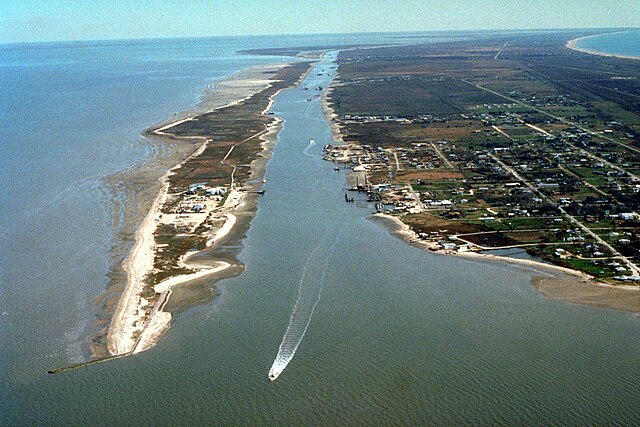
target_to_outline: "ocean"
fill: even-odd
[[[636,57],[640,58],[640,30],[632,30],[599,35],[589,37],[582,39],[577,42],[577,47],[583,49],[595,52],[615,55]]]
[[[371,209],[364,201],[344,204],[344,175],[321,160],[322,146],[332,140],[319,100],[307,101],[308,92],[296,87],[279,95],[272,109],[285,123],[266,173],[266,190],[239,255],[247,269],[242,275],[216,283],[220,295],[214,301],[179,313],[167,337],[149,352],[55,375],[46,370],[82,360],[88,355],[87,339],[96,329],[97,299],[108,283],[113,211],[102,178],[148,159],[154,149],[139,134],[146,127],[193,105],[206,85],[256,63],[282,62],[286,58],[237,55],[238,49],[272,46],[398,42],[397,35],[229,38],[45,44],[2,46],[0,60],[3,185],[0,222],[0,425],[267,424],[497,424],[597,424],[612,421],[638,421],[640,330],[637,318],[631,314],[546,300],[531,286],[532,270],[435,255],[408,246],[370,219]],[[314,66],[303,86],[327,86],[332,79],[335,53]],[[284,342],[298,344],[276,382],[266,378]]]

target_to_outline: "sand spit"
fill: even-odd
[[[605,53],[583,48],[578,47],[577,44],[579,41],[603,35],[616,34],[628,32],[631,31],[617,31],[617,32],[597,34],[588,36],[581,37],[567,41],[565,45],[568,48],[572,50],[588,54],[596,55],[601,56],[618,58],[623,59],[628,59],[639,60],[640,56],[624,55]]]
[[[333,108],[331,97],[335,88],[338,84],[339,76],[338,70],[336,70],[335,76],[328,88],[323,92],[321,99],[321,105],[324,111],[325,117],[331,126],[333,137],[333,141],[340,144],[344,144],[343,134],[338,123],[338,116]]]
[[[333,137],[334,142],[341,144],[344,144],[343,135],[337,121],[338,117],[333,108],[333,105],[330,100],[330,97],[334,89],[333,82],[332,85],[326,90],[324,92],[321,99],[321,104],[325,113],[325,117],[331,126]]]
[[[148,128],[161,135],[170,135],[170,133],[164,133],[165,130],[184,122],[191,120],[197,116],[219,109],[234,105],[240,103],[266,88],[274,82],[263,77],[266,74],[274,73],[290,63],[280,63],[255,66],[241,71],[225,79],[220,80],[205,88],[201,97],[197,104],[192,108],[188,110],[174,114],[171,118],[157,123]]]
[[[638,313],[640,312],[640,288],[632,286],[614,286],[603,284],[594,285],[594,283],[587,280],[579,280],[568,278],[546,277],[535,277],[531,280],[534,286],[545,298],[578,304]]]
[[[154,269],[155,244],[154,233],[161,220],[161,209],[168,196],[170,174],[191,159],[204,151],[209,141],[204,137],[175,138],[169,133],[172,127],[205,113],[239,103],[272,85],[273,81],[262,78],[265,72],[274,72],[290,64],[280,64],[248,69],[225,81],[217,83],[214,87],[207,89],[205,96],[196,108],[155,126],[151,133],[159,138],[168,137],[172,140],[192,139],[192,146],[196,141],[198,147],[160,178],[161,188],[144,219],[135,234],[135,243],[123,264],[127,282],[111,321],[107,335],[107,348],[110,355],[132,354],[147,350],[152,347],[166,334],[172,319],[171,313],[163,311],[168,302],[175,287],[206,278],[210,280],[224,276],[226,270],[235,265],[230,262],[220,260],[203,263],[192,263],[188,260],[198,253],[193,252],[182,257],[179,264],[194,272],[168,278],[155,286],[154,290],[160,295],[150,313],[147,313],[149,303],[142,295],[145,285],[144,280]],[[234,235],[238,231],[245,232],[257,204],[255,196],[232,188],[222,208],[215,212],[217,217],[224,218],[223,222],[208,232],[209,237],[204,252],[213,248],[226,238],[240,238]],[[251,165],[252,181],[263,177],[266,160],[271,156],[269,151],[275,144],[275,138],[282,125],[281,120],[276,119],[254,137],[259,137],[264,151]],[[272,95],[263,115],[270,109],[277,92]],[[239,221],[237,215],[241,215],[243,219]]]

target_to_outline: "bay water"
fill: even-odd
[[[637,30],[623,31],[593,36],[582,39],[577,42],[577,47],[591,51],[600,53],[633,57],[640,58],[640,31]]]

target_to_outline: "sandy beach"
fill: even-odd
[[[192,150],[159,178],[160,188],[147,213],[135,233],[135,242],[122,265],[126,278],[126,283],[112,317],[106,337],[107,350],[110,355],[132,354],[150,349],[166,334],[172,319],[171,312],[164,311],[175,288],[205,278],[210,281],[223,276],[225,271],[237,266],[231,262],[213,259],[203,263],[201,258],[198,262],[189,262],[195,255],[209,251],[228,238],[239,238],[238,234],[244,233],[256,207],[255,197],[232,187],[223,207],[216,212],[225,220],[209,232],[205,251],[191,252],[180,259],[180,264],[193,272],[171,277],[154,286],[155,293],[160,295],[151,311],[147,314],[149,302],[142,295],[146,277],[154,270],[154,254],[155,248],[154,233],[162,217],[161,208],[167,197],[169,189],[168,177],[178,168],[204,151],[209,141],[202,137],[191,137],[191,142],[186,141]],[[278,64],[261,67],[253,67],[207,89],[200,103],[192,110],[177,115],[167,122],[160,123],[147,132],[161,139],[184,140],[188,138],[173,138],[170,128],[193,119],[198,115],[239,103],[273,84],[273,80],[261,78],[265,72],[274,72],[289,64]],[[263,152],[252,164],[252,180],[261,179],[277,134],[283,123],[277,118],[264,130],[253,136],[260,138]],[[271,107],[275,93],[262,113],[266,113]]]
[[[168,135],[164,131],[183,122],[188,121],[199,115],[219,109],[240,103],[269,86],[272,82],[264,77],[265,73],[272,73],[290,64],[288,63],[281,63],[279,64],[270,64],[250,67],[235,74],[227,78],[220,80],[205,88],[202,95],[196,105],[185,111],[176,113],[170,118],[159,122],[149,127],[150,132]]]
[[[623,33],[627,31],[618,31],[620,32],[598,34],[589,36],[581,37],[567,41],[568,42],[564,45],[568,48],[572,50],[588,54],[625,59],[632,59],[636,60],[640,59],[640,56],[623,55],[613,54],[600,52],[588,49],[578,47],[577,44],[579,41],[599,36],[606,34],[614,34]]]
[[[337,122],[338,117],[334,110],[330,101],[330,97],[333,91],[333,82],[332,86],[326,89],[323,94],[321,100],[321,104],[325,113],[325,117],[330,124],[332,131],[333,137],[333,141],[344,145],[343,135]],[[336,74],[336,80],[338,77],[337,72]]]

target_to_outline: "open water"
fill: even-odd
[[[577,42],[577,47],[600,53],[628,56],[640,58],[640,30],[636,30],[617,32],[589,37],[581,40]]]
[[[320,159],[322,146],[332,140],[318,100],[306,101],[316,87],[330,84],[334,53],[316,66],[302,86],[281,93],[272,109],[286,121],[266,174],[266,191],[240,254],[247,267],[243,275],[217,283],[222,295],[213,302],[179,314],[166,338],[150,352],[57,375],[47,375],[45,371],[86,357],[86,338],[93,329],[94,300],[106,287],[111,213],[100,187],[100,177],[145,159],[149,149],[138,137],[142,128],[192,104],[206,83],[252,64],[283,59],[234,55],[239,47],[350,42],[342,36],[316,38],[176,40],[69,45],[4,46],[0,71],[2,110],[2,190],[0,296],[0,424],[18,425],[263,424],[596,424],[639,421],[640,321],[631,314],[544,300],[530,285],[530,270],[433,255],[404,244],[368,218],[371,209],[363,203],[344,204],[344,176]],[[274,383],[266,376],[279,359],[287,361]],[[370,42],[387,42],[383,36],[362,36]]]

